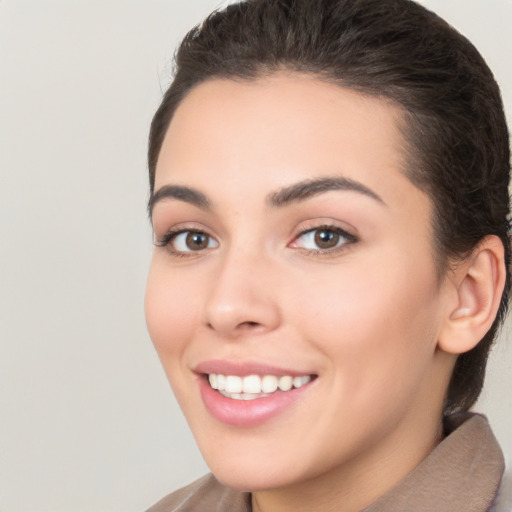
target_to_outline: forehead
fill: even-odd
[[[157,164],[155,189],[170,182],[219,189],[226,183],[264,181],[268,189],[286,186],[293,182],[325,175],[339,175],[359,181],[393,199],[403,201],[403,186],[415,188],[405,176],[404,142],[398,123],[402,122],[401,110],[388,100],[366,95],[307,75],[283,72],[253,81],[210,80],[195,87],[178,107],[167,131]]]

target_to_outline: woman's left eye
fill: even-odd
[[[291,246],[318,252],[323,251],[327,251],[335,249],[355,241],[355,237],[338,227],[320,227],[306,231],[301,234],[292,242]]]

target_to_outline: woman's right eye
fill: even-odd
[[[201,231],[186,230],[176,232],[167,234],[163,240],[159,241],[157,245],[164,247],[168,247],[173,253],[188,253],[199,252],[208,249],[218,247],[218,242],[213,238],[207,234]]]

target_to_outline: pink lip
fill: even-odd
[[[226,424],[239,427],[250,427],[259,425],[267,421],[281,413],[296,401],[310,388],[311,382],[299,388],[296,388],[286,392],[276,392],[266,397],[249,400],[236,400],[225,397],[216,390],[212,389],[204,376],[200,376],[198,379],[202,399],[208,411],[219,421]]]
[[[219,421],[226,424],[239,427],[248,427],[260,425],[286,410],[306,392],[316,379],[301,387],[285,392],[276,392],[268,396],[251,400],[237,400],[225,397],[211,387],[205,375],[213,373],[217,374],[242,376],[251,375],[269,375],[282,376],[286,375],[295,376],[312,375],[311,372],[286,369],[254,361],[209,360],[198,364],[194,370],[198,375],[198,380],[201,396],[207,410]]]
[[[217,360],[203,361],[195,367],[194,371],[199,374],[208,374],[213,373],[217,374],[242,376],[253,375],[271,375],[282,376],[286,375],[295,376],[310,375],[310,371],[300,371],[289,369],[281,368],[274,366],[253,361],[239,361]]]

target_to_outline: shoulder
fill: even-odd
[[[218,511],[229,510],[233,512],[249,512],[250,495],[247,493],[243,493],[227,488],[217,481],[213,475],[209,474],[170,494],[151,507],[147,512],[189,512],[209,510],[210,511]]]

